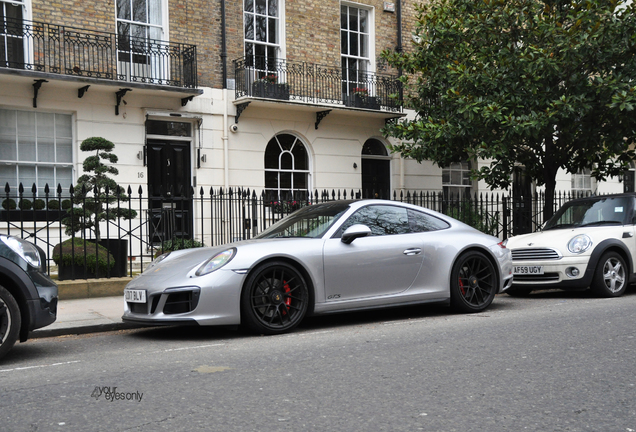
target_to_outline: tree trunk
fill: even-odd
[[[551,218],[554,213],[554,201],[556,185],[556,176],[558,169],[558,164],[554,162],[557,158],[554,154],[554,147],[553,136],[549,135],[545,139],[544,175],[545,189],[545,198],[543,212],[543,220],[544,222]]]

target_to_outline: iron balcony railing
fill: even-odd
[[[303,206],[328,201],[371,197],[411,203],[446,214],[502,239],[515,235],[535,231],[542,225],[544,196],[540,194],[519,200],[507,193],[501,194],[494,193],[456,196],[447,196],[441,192],[337,191],[306,191],[293,196],[273,197],[266,192],[257,193],[248,189],[181,190],[150,193],[139,185],[135,190],[129,186],[125,192],[129,199],[116,202],[103,203],[106,214],[121,215],[123,209],[136,211],[134,219],[125,219],[118,216],[100,225],[101,245],[113,252],[104,259],[109,265],[102,277],[130,276],[145,269],[155,256],[165,251],[202,244],[213,246],[255,237],[281,218]],[[86,194],[75,194],[73,187],[50,190],[47,184],[40,195],[35,184],[28,190],[22,187],[10,188],[7,184],[0,194],[0,234],[8,234],[27,239],[43,248],[50,269],[56,250],[63,252],[75,262],[87,265],[99,249],[89,226],[80,227],[79,232],[67,233],[65,227],[72,224],[70,207],[83,208],[87,207]],[[576,196],[566,193],[555,196],[554,210]],[[86,278],[81,270],[72,270],[63,277],[69,279]],[[162,201],[161,206],[152,205],[159,197]],[[124,251],[125,259],[120,259]]]
[[[350,69],[339,66],[327,66],[303,62],[296,62],[279,59],[275,60],[256,57],[245,57],[234,61],[235,69],[235,98],[250,97],[296,101],[313,104],[331,104],[382,111],[402,112],[401,83],[396,76],[376,74],[355,69]]]
[[[46,23],[14,19],[6,17],[0,19],[0,67],[82,77],[96,78],[109,80],[187,88],[197,88],[197,63],[196,46],[192,45],[132,37],[121,37],[115,33],[100,32]]]

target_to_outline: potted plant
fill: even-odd
[[[58,280],[79,279],[85,279],[103,277],[111,275],[115,266],[115,258],[106,247],[95,243],[88,242],[78,237],[74,237],[63,242],[55,246],[53,250],[53,260],[59,267],[58,276]]]
[[[346,106],[379,110],[380,108],[380,101],[378,97],[369,96],[369,92],[367,88],[361,87],[356,87],[351,90],[349,95],[345,95],[344,101]]]
[[[275,74],[268,74],[254,81],[252,87],[252,95],[256,97],[260,97],[284,100],[289,100],[289,85],[285,83],[278,83],[278,76]]]
[[[100,137],[91,137],[83,141],[80,146],[80,150],[95,153],[85,159],[83,163],[84,174],[79,178],[76,186],[73,190],[72,200],[73,206],[67,210],[62,222],[65,226],[66,235],[72,236],[81,231],[82,242],[87,243],[81,250],[87,253],[100,250],[95,245],[95,242],[109,250],[114,260],[114,267],[107,266],[109,271],[107,275],[118,277],[126,275],[127,252],[127,240],[121,239],[103,239],[100,227],[100,222],[107,222],[121,218],[126,219],[136,218],[137,212],[127,207],[128,198],[123,189],[108,175],[118,175],[118,169],[111,165],[105,165],[104,160],[116,165],[118,158],[113,152],[114,144],[110,141]],[[86,240],[85,235],[85,229],[93,234],[93,240]],[[110,255],[105,255],[107,262]]]

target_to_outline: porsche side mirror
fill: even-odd
[[[360,224],[356,224],[351,226],[345,230],[341,237],[341,241],[346,244],[350,244],[352,242],[357,238],[364,237],[371,235],[371,230],[368,226]]]

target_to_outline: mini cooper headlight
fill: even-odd
[[[0,236],[0,240],[4,243],[14,252],[18,255],[33,267],[39,268],[41,264],[40,259],[40,255],[38,249],[33,245],[27,241],[14,237]]]
[[[195,274],[198,276],[202,276],[210,273],[222,267],[230,261],[235,255],[236,251],[235,247],[221,252],[209,259],[202,265],[198,269]]]
[[[568,246],[568,250],[572,253],[579,254],[584,252],[590,248],[592,244],[591,240],[586,234],[582,234],[576,236],[569,241]]]

